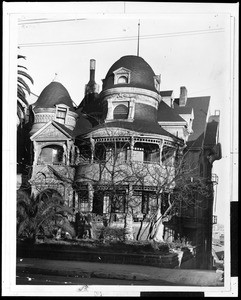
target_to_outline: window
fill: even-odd
[[[62,124],[65,124],[65,121],[67,113],[67,108],[62,107],[58,107],[57,109],[56,116],[56,121]]]
[[[93,201],[93,205],[92,212],[98,214],[98,215],[102,215],[103,213],[103,206],[104,196],[104,192],[99,190],[100,191],[95,191],[94,194]]]
[[[79,208],[82,212],[86,212],[89,211],[89,194],[88,189],[84,190],[80,190],[78,193],[78,196]]]
[[[114,119],[127,119],[128,117],[128,111],[129,111],[127,106],[123,105],[124,104],[119,104],[114,110]]]
[[[126,198],[125,191],[119,191],[114,195],[112,195],[111,200],[111,212],[114,213],[124,213],[125,211],[125,202]]]
[[[117,81],[118,84],[123,84],[128,83],[128,78],[125,76],[120,76]]]
[[[170,196],[170,194],[168,193],[164,193],[162,194],[161,209],[161,213],[164,214],[168,208],[169,207],[168,200]]]
[[[146,162],[150,161],[148,162],[160,162],[160,153],[159,149],[155,149],[153,150],[144,150],[144,161]]]
[[[38,164],[62,164],[63,162],[63,148],[60,146],[55,145],[52,145],[42,148],[40,155],[38,159]]]
[[[169,147],[164,147],[162,153],[162,162],[170,163],[174,153],[174,149]]]
[[[145,192],[142,192],[142,203],[141,212],[144,214],[148,214],[149,210],[149,193]]]
[[[113,72],[114,74],[114,84],[126,84],[130,83],[130,75],[131,71],[127,69],[122,67],[123,68],[120,68]]]
[[[106,159],[106,149],[104,145],[100,143],[97,143],[95,146],[94,159],[98,161],[105,161]]]

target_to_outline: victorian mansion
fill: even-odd
[[[53,81],[43,90],[35,103],[30,106],[29,121],[27,125],[29,144],[28,156],[25,160],[32,166],[27,180],[32,194],[36,195],[47,189],[60,194],[68,205],[83,213],[91,213],[95,215],[112,214],[113,222],[120,224],[123,220],[122,216],[128,209],[126,205],[130,199],[136,203],[132,208],[133,226],[142,220],[143,216],[154,211],[157,205],[154,195],[160,180],[166,180],[164,194],[168,195],[175,186],[174,175],[174,161],[185,153],[197,167],[198,175],[206,178],[213,187],[212,165],[215,160],[221,158],[218,140],[219,114],[209,115],[210,96],[189,98],[186,87],[180,87],[180,97],[174,98],[172,90],[161,91],[161,79],[144,59],[138,56],[123,56],[112,65],[103,80],[101,91],[95,80],[96,60],[90,59],[90,81],[86,84],[84,98],[78,107],[74,105],[68,92],[61,83]],[[207,267],[210,262],[212,227],[213,196],[203,200],[206,209],[194,207],[179,213],[176,217],[165,221],[165,235],[173,238],[175,232],[188,237],[195,245],[200,245],[200,267]],[[163,168],[168,162],[173,167]],[[18,172],[25,173],[23,169]],[[22,179],[22,185],[26,184]]]

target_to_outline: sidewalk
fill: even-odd
[[[167,269],[155,267],[138,265],[131,265],[111,264],[75,261],[51,260],[32,258],[17,258],[17,272],[29,272],[33,274],[39,274],[63,276],[93,278],[123,279],[124,280],[134,280],[143,281],[143,285],[145,285],[145,281],[152,280],[163,282],[164,281],[173,285],[202,286],[223,286],[223,282],[220,281],[220,275],[214,271],[210,270],[172,269]]]

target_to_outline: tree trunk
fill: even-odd
[[[143,215],[143,220],[142,218],[141,222],[136,238],[136,240],[139,240],[140,236],[143,226],[144,221],[146,217],[146,214]]]
[[[156,219],[152,227],[151,233],[150,235],[150,239],[157,241],[163,241],[164,230],[164,226],[162,221],[162,217],[160,209],[160,207],[158,207],[157,212]]]
[[[129,211],[125,216],[124,222],[125,236],[125,240],[132,240],[134,239],[133,232],[133,220],[132,215]]]
[[[156,228],[156,231],[155,231],[153,239],[156,241],[162,242],[163,240],[164,230],[164,226],[161,219],[160,218],[160,222],[159,220]]]

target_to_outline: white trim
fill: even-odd
[[[114,78],[114,84],[120,84],[122,83],[118,83],[119,78],[121,77],[125,77],[127,80],[126,84],[129,84],[130,82],[130,76],[131,72],[130,70],[123,67],[122,67],[118,69],[114,71],[113,70]]]
[[[159,126],[160,125],[171,126],[187,126],[187,122],[185,121],[180,121],[174,122],[176,121],[158,121]]]
[[[29,138],[32,140],[34,140],[36,137],[37,136],[43,131],[51,124],[54,126],[61,132],[69,138],[72,138],[72,136],[71,136],[56,124],[57,123],[53,120],[51,120],[42,127]]]
[[[108,127],[108,125],[107,124],[106,128],[100,128],[96,130],[94,130],[90,133],[85,136],[88,137],[92,136],[92,138],[99,137],[104,137],[102,138],[108,137],[112,138],[114,136],[111,134],[113,131],[120,132],[121,132],[121,135],[126,135],[130,137],[144,138],[149,139],[163,140],[165,141],[176,142],[173,138],[166,136],[162,135],[150,134],[144,134],[140,132],[128,129],[116,127]],[[105,136],[103,131],[106,131],[106,135]]]
[[[149,90],[140,88],[132,87],[112,87],[114,88],[107,89],[101,92],[100,96],[103,98],[104,98],[107,96],[109,96],[117,94],[134,94],[147,96],[152,98],[159,102],[161,101],[161,96],[156,92]]]

